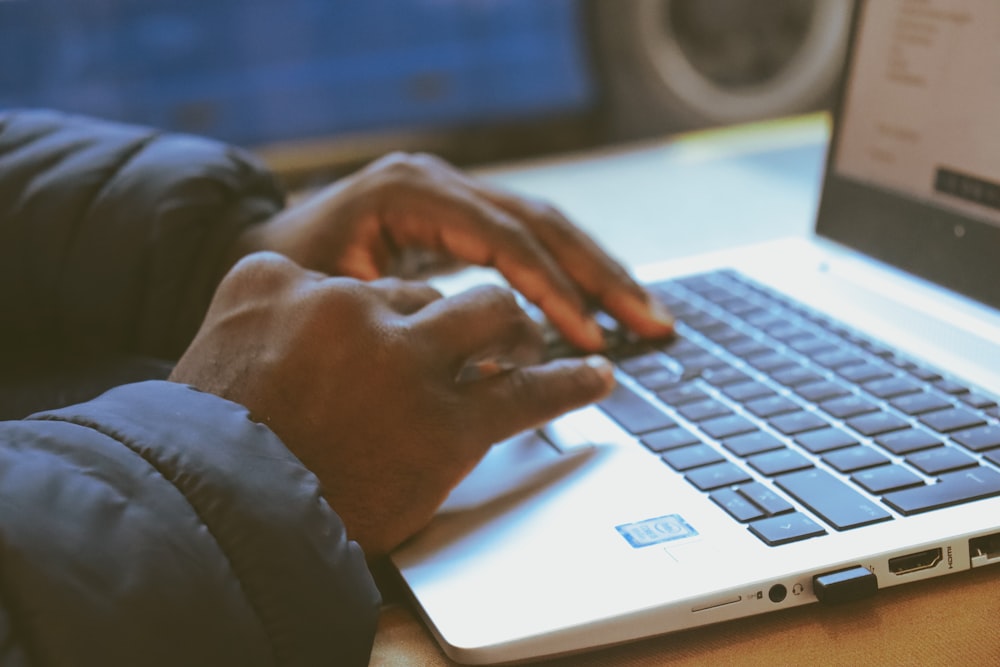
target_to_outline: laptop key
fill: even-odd
[[[867,469],[856,472],[851,479],[863,488],[871,493],[880,495],[890,491],[917,486],[924,484],[924,480],[914,472],[900,465],[890,464]]]
[[[922,386],[913,380],[903,377],[890,377],[864,383],[863,388],[868,392],[877,398],[888,399],[908,394],[920,392]]]
[[[939,438],[926,431],[913,428],[880,436],[875,439],[876,443],[893,454],[902,455],[943,444]]]
[[[807,432],[796,436],[795,441],[810,452],[816,454],[820,454],[829,451],[858,444],[856,437],[836,427],[830,427],[819,430]]]
[[[640,442],[653,452],[660,453],[664,452],[668,450],[691,445],[701,444],[701,440],[681,426],[674,426],[674,427],[647,433],[640,438]]]
[[[982,466],[942,475],[937,483],[889,493],[882,498],[889,506],[904,515],[912,515],[932,510],[961,504],[1000,495],[1000,471]]]
[[[713,448],[703,444],[699,444],[670,450],[663,454],[662,460],[675,470],[683,472],[699,467],[722,462],[726,459]]]
[[[676,424],[672,418],[644,398],[623,384],[618,384],[614,390],[609,396],[598,403],[599,407],[631,434],[640,434],[671,427]]]
[[[826,471],[810,469],[778,477],[776,483],[780,488],[838,530],[846,530],[893,519],[890,514],[842,481]]]
[[[756,425],[742,416],[732,414],[704,421],[699,424],[699,428],[711,437],[715,439],[719,440],[759,430]]]
[[[812,402],[819,402],[849,395],[850,391],[841,385],[830,381],[821,381],[797,386],[793,389],[798,395]]]
[[[724,462],[697,468],[688,472],[685,477],[688,481],[701,491],[710,491],[724,487],[728,487],[750,481],[751,477],[747,472],[730,462]]]
[[[953,431],[979,426],[985,424],[983,417],[978,414],[964,408],[952,408],[924,414],[920,418],[921,422],[939,432],[946,433]]]
[[[755,521],[749,524],[749,530],[760,539],[770,546],[777,546],[827,534],[826,530],[799,511]]]
[[[907,456],[906,461],[926,474],[933,476],[943,473],[978,466],[977,460],[959,449],[954,447],[944,446],[917,452]]]
[[[764,510],[769,515],[777,515],[793,511],[794,507],[790,502],[776,493],[769,487],[759,482],[752,482],[738,487],[738,492],[750,500],[757,506]]]
[[[862,435],[870,437],[904,429],[908,427],[910,423],[891,413],[883,412],[877,412],[856,417],[847,421],[847,425]]]
[[[783,443],[774,436],[763,431],[757,431],[755,432],[746,434],[727,439],[723,442],[723,446],[737,456],[742,458],[761,453],[778,449],[784,447]]]
[[[952,433],[951,437],[957,442],[973,452],[982,452],[996,448],[1000,448],[1000,425],[994,424],[990,424]]]
[[[919,393],[904,395],[891,400],[889,404],[908,415],[917,415],[933,411],[953,407],[951,402],[938,395],[924,391]]]
[[[769,423],[775,428],[785,435],[795,435],[809,431],[827,427],[829,424],[822,418],[815,414],[803,411],[782,415],[772,418]]]
[[[739,522],[744,523],[765,517],[765,512],[738,493],[732,489],[726,488],[722,488],[711,493],[709,497],[727,512],[731,516]]]
[[[878,406],[866,398],[856,395],[849,395],[820,403],[820,408],[834,417],[841,419],[846,419],[864,414],[875,412],[879,410]]]
[[[764,453],[748,458],[747,463],[761,474],[770,477],[812,467],[813,463],[803,455],[794,450],[785,448]]]
[[[856,446],[835,450],[824,455],[823,459],[826,463],[842,473],[849,473],[886,464],[890,462],[888,458],[873,448],[863,445]]]

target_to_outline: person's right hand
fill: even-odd
[[[247,406],[253,419],[268,425],[321,481],[326,499],[370,557],[387,552],[425,525],[453,487],[474,467],[492,444],[605,396],[615,383],[609,363],[602,358],[567,359],[536,365],[542,354],[540,333],[507,289],[485,287],[446,299],[425,284],[388,279],[365,282],[311,272],[275,253],[258,253],[241,260],[220,284],[201,329],[169,378]]]

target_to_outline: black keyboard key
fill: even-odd
[[[685,478],[697,488],[702,491],[710,491],[724,487],[728,487],[751,481],[751,477],[748,473],[731,462],[725,461],[724,462],[697,468],[687,473]]]
[[[966,386],[953,380],[945,378],[941,378],[933,382],[935,387],[947,394],[955,396],[968,393],[970,389]]]
[[[941,439],[924,430],[918,429],[908,429],[876,437],[875,442],[890,452],[897,455],[903,455],[942,444]]]
[[[710,398],[710,396],[693,384],[684,384],[663,390],[657,392],[657,396],[664,402],[669,405],[674,407],[697,401],[701,401]]]
[[[915,393],[921,391],[921,385],[912,379],[904,377],[890,377],[864,383],[863,387],[865,390],[878,398],[889,399],[908,394]]]
[[[685,381],[683,374],[678,370],[666,368],[646,374],[637,377],[637,381],[646,388],[654,392],[667,389],[675,386]]]
[[[972,407],[982,410],[997,407],[997,402],[992,398],[976,392],[969,392],[959,397],[962,402]]]
[[[1000,425],[996,424],[989,424],[966,430],[962,430],[951,434],[951,436],[954,440],[968,449],[975,452],[981,452],[990,450],[996,448],[1000,448]]]
[[[700,444],[701,440],[681,426],[676,426],[668,429],[646,433],[639,439],[647,448],[656,453],[661,453],[668,450],[690,445]]]
[[[812,402],[816,403],[840,397],[849,395],[851,392],[840,384],[829,381],[823,381],[797,386],[794,390],[798,395]]]
[[[839,479],[827,472],[815,469],[810,469],[779,477],[777,483],[779,487],[838,530],[846,530],[892,519],[890,514]]]
[[[678,412],[687,419],[696,423],[717,417],[724,416],[731,413],[730,409],[720,402],[714,399],[709,399],[696,402],[684,404],[678,408]]]
[[[819,407],[829,414],[840,419],[845,419],[861,415],[878,411],[879,407],[874,403],[868,399],[857,395],[846,396],[822,402]]]
[[[851,350],[842,348],[837,348],[815,354],[811,357],[815,362],[827,368],[834,370],[841,369],[845,367],[864,363],[865,359],[859,356]]]
[[[786,355],[780,352],[769,352],[763,354],[757,355],[747,359],[748,363],[759,371],[769,374],[776,370],[789,367],[796,363]]]
[[[699,424],[700,429],[714,439],[723,439],[732,437],[738,435],[752,432],[757,430],[757,426],[742,416],[736,415],[729,415],[704,421]]]
[[[816,335],[810,334],[810,335],[798,338],[788,343],[789,347],[807,356],[814,355],[823,352],[835,349],[837,346],[831,339]]]
[[[975,458],[955,447],[942,446],[937,448],[929,449],[914,453],[906,457],[906,461],[926,474],[932,476],[936,476],[940,474],[977,466],[978,462]]]
[[[859,444],[856,437],[836,427],[830,427],[819,430],[807,432],[796,436],[795,441],[813,454],[819,454],[849,446]]]
[[[978,426],[985,424],[984,418],[980,415],[965,408],[952,408],[924,414],[920,417],[920,421],[931,428],[939,432],[946,433]]]
[[[809,468],[813,466],[812,462],[797,451],[785,448],[756,455],[747,460],[750,466],[765,476],[771,477]]]
[[[926,382],[933,382],[941,379],[942,377],[937,371],[914,364],[907,369],[913,376]]]
[[[995,465],[1000,466],[1000,449],[996,449],[986,453],[984,456],[985,460]]]
[[[837,373],[847,380],[858,384],[874,380],[890,377],[892,373],[889,369],[884,366],[868,362],[865,363],[852,365],[838,369]]]
[[[736,520],[742,523],[744,523],[765,517],[765,512],[735,491],[727,488],[722,488],[710,494],[710,498],[720,506]]]
[[[855,473],[851,479],[865,489],[871,493],[879,495],[892,491],[917,486],[924,484],[924,480],[914,472],[900,465],[890,464],[866,469]]]
[[[939,410],[952,407],[953,404],[949,401],[938,395],[924,391],[916,394],[910,394],[896,398],[890,401],[891,405],[901,411],[909,415],[917,415],[932,411]]]
[[[733,384],[746,382],[751,379],[748,375],[731,366],[714,369],[706,369],[702,371],[701,378],[709,384],[715,387],[724,387]]]
[[[777,546],[826,534],[827,531],[803,514],[796,512],[754,521],[749,524],[750,531],[763,541],[770,546]]]
[[[817,415],[809,412],[802,411],[778,416],[771,419],[769,423],[780,432],[785,435],[795,435],[809,431],[827,427],[829,424],[823,419]]]
[[[770,516],[777,515],[793,511],[794,507],[789,501],[782,497],[767,486],[759,482],[752,482],[739,486],[738,492],[759,507]]]
[[[769,375],[772,379],[787,387],[794,387],[815,382],[822,381],[823,377],[807,367],[797,363],[793,365],[776,371]]]
[[[822,458],[826,463],[842,473],[849,473],[886,464],[890,462],[888,458],[873,448],[863,445],[854,446],[829,452]]]
[[[598,404],[607,414],[629,432],[633,434],[640,434],[671,427],[677,424],[667,414],[638,394],[623,384],[618,384],[610,395]]]
[[[659,352],[648,352],[648,353],[624,359],[618,362],[618,367],[631,376],[636,377],[662,370],[673,362]]]
[[[727,439],[723,443],[724,447],[736,455],[742,458],[768,451],[770,451],[784,447],[783,443],[771,434],[761,431],[746,434]]]
[[[778,415],[797,411],[801,409],[800,405],[791,400],[786,397],[778,395],[774,395],[747,402],[744,407],[753,414],[761,418],[767,418]]]
[[[750,356],[768,353],[777,351],[774,348],[753,338],[749,338],[728,343],[726,349],[734,355],[744,359]]]
[[[901,418],[891,413],[885,412],[875,412],[850,419],[846,422],[848,426],[863,435],[870,437],[904,429],[909,427],[909,423]]]
[[[722,462],[726,459],[713,448],[703,444],[700,444],[669,450],[660,458],[678,472],[684,472],[699,467]]]
[[[886,494],[883,501],[903,515],[912,515],[944,507],[952,506],[1000,495],[1000,471],[981,466],[976,468],[969,469],[942,475],[937,483]]]
[[[774,395],[774,391],[762,383],[755,381],[749,381],[736,384],[728,385],[722,388],[722,392],[727,396],[735,401],[742,403],[758,398]]]

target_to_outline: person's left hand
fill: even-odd
[[[391,154],[323,190],[311,198],[244,232],[233,251],[234,259],[257,250],[277,251],[307,268],[332,275],[372,280],[389,275],[409,277],[401,270],[418,250],[436,257],[496,268],[515,290],[537,305],[568,342],[585,351],[600,351],[605,343],[590,310],[603,309],[641,337],[656,338],[672,334],[672,316],[632,279],[623,267],[606,254],[594,241],[551,206],[503,192],[467,176],[440,159],[429,155]]]

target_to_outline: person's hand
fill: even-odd
[[[392,278],[367,282],[308,271],[275,253],[257,253],[241,260],[222,281],[199,332],[169,378],[247,406],[252,418],[269,426],[321,481],[326,499],[370,557],[387,552],[425,525],[453,487],[473,468],[492,444],[603,397],[615,383],[609,363],[599,356],[534,365],[542,351],[539,331],[505,288],[485,287],[446,299],[429,286]]]
[[[593,308],[603,309],[641,337],[656,338],[672,334],[672,317],[590,238],[551,206],[503,192],[469,177],[438,158],[427,155],[393,154],[334,184],[265,223],[248,229],[236,244],[234,256],[258,250],[272,250],[288,256],[306,268],[329,274],[371,280],[390,275],[401,275],[400,268],[413,265],[414,250],[442,258],[496,268],[513,287],[539,307],[568,342],[585,351],[598,351],[604,346],[600,330],[590,314]]]

